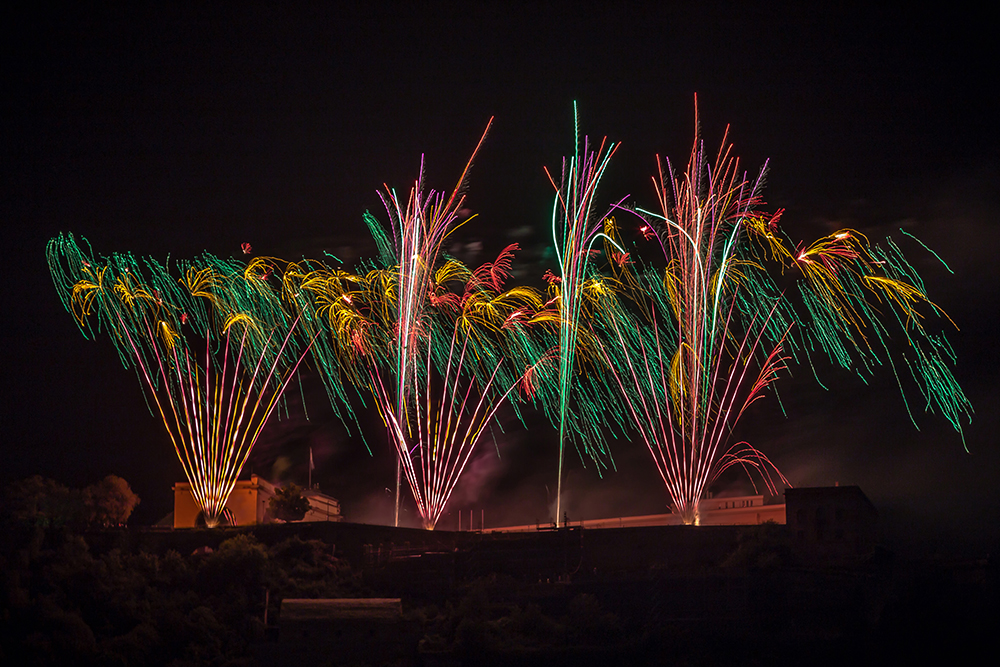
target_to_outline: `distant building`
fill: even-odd
[[[332,521],[343,521],[340,508],[340,504],[338,500],[321,492],[317,489],[304,489],[301,494],[310,501],[310,509],[302,521],[309,522]]]
[[[777,502],[768,502],[768,497],[762,495],[727,497],[712,497],[701,500],[699,504],[699,525],[758,525],[769,521],[783,525],[786,521],[786,508],[784,503]],[[776,499],[769,497],[771,501]]]
[[[787,525],[798,550],[804,555],[825,560],[849,559],[870,553],[875,547],[878,512],[858,486],[788,488],[785,492]]]
[[[758,525],[769,521],[780,524],[786,523],[786,511],[785,504],[780,502],[780,497],[757,495],[751,496],[702,498],[699,505],[699,525],[713,526],[736,525]],[[676,513],[660,514],[599,519],[569,520],[568,526],[592,529],[682,525],[680,515]],[[491,528],[486,528],[484,532],[525,532],[551,526],[551,524],[530,524],[526,525]]]
[[[226,520],[233,525],[251,525],[269,523],[273,520],[267,510],[268,500],[275,495],[275,486],[253,473],[249,480],[238,480],[226,504]],[[191,493],[191,485],[186,482],[180,482],[173,485],[174,497],[173,528],[191,528],[200,524],[201,510]],[[338,500],[315,489],[304,489],[302,495],[309,500],[310,508],[303,520],[307,522],[326,521],[341,521],[340,504]]]

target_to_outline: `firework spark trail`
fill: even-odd
[[[561,514],[561,489],[565,442],[571,432],[579,437],[577,446],[581,457],[585,454],[599,464],[609,453],[592,423],[583,428],[572,428],[573,424],[567,421],[573,384],[574,366],[578,342],[584,282],[589,278],[590,259],[595,241],[605,236],[602,231],[604,218],[593,215],[594,201],[599,183],[618,145],[602,141],[596,150],[590,150],[589,139],[585,137],[582,155],[577,131],[573,158],[564,158],[561,178],[558,185],[546,168],[546,173],[556,191],[551,220],[553,240],[560,272],[557,280],[549,281],[557,295],[559,314],[559,373],[558,388],[559,452],[555,520],[559,521]],[[577,107],[574,102],[574,125],[578,127]]]
[[[425,272],[429,284],[422,289],[428,302],[421,304],[421,319],[410,348],[420,357],[411,361],[412,377],[404,406],[398,401],[398,339],[399,325],[393,297],[399,274],[396,266],[370,271],[363,281],[365,289],[353,292],[350,299],[338,298],[339,290],[331,293],[320,269],[306,275],[301,283],[307,293],[315,294],[314,303],[337,304],[339,310],[350,309],[352,314],[322,317],[328,336],[337,339],[339,322],[361,322],[366,344],[351,351],[351,375],[358,378],[374,400],[396,453],[400,478],[405,479],[426,528],[434,528],[484,431],[493,423],[498,409],[504,404],[541,355],[541,347],[528,334],[528,321],[543,304],[539,292],[521,286],[502,292],[516,244],[502,250],[496,261],[471,271],[455,259],[448,259],[435,271]],[[462,284],[461,293],[452,291],[456,283]]]
[[[475,345],[473,336],[466,336],[457,320],[452,327],[452,334],[444,367],[439,373],[434,360],[434,351],[430,342],[423,345],[426,362],[423,381],[414,388],[413,422],[417,425],[414,434],[404,427],[405,416],[397,411],[397,404],[386,389],[386,383],[375,367],[371,371],[371,388],[381,415],[393,439],[405,478],[409,485],[425,528],[433,529],[443,513],[454,490],[481,437],[493,421],[499,408],[509,399],[523,377],[504,378],[501,371],[507,360],[502,357],[497,360],[489,376],[481,383],[467,367]]]
[[[397,453],[401,478],[406,479],[425,527],[432,529],[440,518],[481,437],[494,422],[501,405],[510,404],[511,395],[542,356],[541,347],[530,337],[527,321],[542,304],[541,294],[523,286],[501,292],[516,244],[502,250],[497,260],[472,272],[452,258],[433,274],[436,281],[425,289],[434,297],[425,307],[422,325],[414,343],[424,362],[414,366],[415,375],[409,394],[411,405],[402,407],[391,390],[396,379],[379,368],[395,368],[385,356],[358,361],[367,364],[368,386]],[[465,282],[461,295],[447,290],[445,283]],[[375,323],[377,328],[395,329],[394,319]],[[369,299],[376,302],[380,298],[370,294]]]
[[[897,324],[912,353],[902,355],[930,410],[940,410],[961,435],[961,422],[972,410],[947,364],[955,358],[944,336],[927,333],[919,307],[924,303],[935,314],[948,317],[927,298],[922,281],[891,239],[887,251],[869,245],[866,237],[851,229],[842,230],[793,251],[787,248],[776,225],[782,211],[770,216],[758,212],[763,171],[753,183],[738,175],[738,163],[725,139],[713,163],[708,161],[697,135],[686,172],[678,176],[658,159],[659,180],[654,180],[662,214],[636,209],[643,221],[642,236],[657,239],[667,268],[659,276],[647,268],[632,276],[624,262],[616,269],[624,289],[606,302],[591,321],[611,374],[671,496],[675,509],[686,523],[698,522],[698,503],[707,486],[725,469],[734,465],[757,472],[773,494],[776,482],[788,483],[765,455],[744,441],[726,448],[725,442],[746,410],[773,384],[789,362],[804,356],[816,373],[812,358],[817,347],[839,364],[867,378],[883,362],[892,366],[907,406],[906,393],[891,346],[891,323]],[[797,282],[805,317],[768,274],[768,262],[776,263]],[[672,321],[669,332],[661,325]]]
[[[392,251],[398,268],[396,286],[398,290],[396,314],[397,331],[396,350],[396,412],[402,419],[408,430],[412,428],[408,415],[408,397],[413,390],[415,374],[415,363],[418,347],[417,339],[424,323],[430,278],[441,254],[441,246],[448,235],[464,223],[458,221],[458,213],[464,201],[464,193],[472,164],[486,137],[492,124],[491,118],[452,192],[446,199],[444,194],[431,191],[425,196],[423,179],[424,165],[421,158],[420,175],[411,189],[407,203],[404,208],[394,190],[386,186],[385,193],[380,195],[389,217],[395,243],[393,248],[375,220],[371,216],[365,217],[384,255]],[[397,466],[397,483],[395,525],[399,520],[399,489],[401,468]]]
[[[691,406],[685,404],[686,388],[691,376],[678,375],[678,365],[667,360],[672,356],[675,361],[682,358],[677,341],[661,334],[660,319],[669,319],[672,309],[663,309],[669,299],[661,279],[654,276],[641,276],[642,293],[659,299],[661,308],[651,310],[646,328],[612,300],[592,324],[605,327],[610,335],[603,336],[602,350],[606,357],[608,371],[623,396],[630,415],[654,461],[677,512],[689,523],[697,522],[697,503],[707,486],[728,467],[738,464],[758,471],[770,492],[774,492],[770,463],[759,451],[742,442],[720,453],[726,437],[745,410],[777,376],[785,361],[780,352],[780,345],[773,347],[754,383],[746,387],[752,363],[762,343],[762,332],[774,309],[765,315],[759,325],[748,330],[733,351],[724,377],[720,377],[721,363],[714,364],[703,414],[697,413],[696,442],[691,440],[692,429],[683,422],[692,420]],[[731,335],[732,309],[732,304],[722,320],[725,335]]]
[[[669,192],[661,165],[658,192],[664,214],[648,221],[660,243],[667,266],[662,279],[646,279],[641,299],[654,298],[646,309],[654,334],[652,343],[657,363],[649,364],[648,341],[628,345],[617,317],[608,318],[617,344],[607,349],[608,365],[630,407],[630,411],[666,485],[675,509],[686,523],[698,522],[698,502],[707,485],[729,466],[738,463],[758,469],[772,492],[773,484],[763,456],[753,447],[731,448],[719,456],[723,442],[745,410],[775,378],[784,361],[780,348],[788,329],[770,349],[759,376],[736,411],[753,360],[767,344],[764,338],[777,308],[773,306],[762,315],[755,312],[741,337],[733,327],[738,300],[726,297],[727,278],[738,276],[747,263],[736,258],[740,219],[749,216],[757,199],[754,185],[736,181],[737,164],[729,159],[726,144],[703,176],[699,168],[706,163],[697,139],[686,174],[673,180]],[[659,319],[675,321],[671,340],[662,340]],[[610,350],[631,370],[624,380],[616,373]],[[664,341],[675,346],[674,352],[664,351]],[[671,194],[676,205],[671,209],[668,203]]]
[[[424,191],[423,166],[405,205],[389,187],[380,195],[390,219],[387,231],[367,212],[365,218],[379,248],[382,266],[357,276],[312,260],[294,264],[259,256],[248,264],[206,256],[178,265],[180,280],[157,261],[118,253],[98,261],[69,234],[50,240],[46,252],[57,293],[86,339],[107,332],[123,364],[136,370],[170,434],[181,463],[208,515],[216,516],[263,426],[308,350],[312,349],[334,409],[352,414],[346,387],[367,387],[378,405],[398,457],[396,520],[398,525],[400,477],[404,471],[426,525],[434,526],[483,431],[503,404],[518,387],[559,425],[559,479],[555,517],[559,520],[565,440],[572,437],[583,462],[590,457],[600,468],[615,464],[605,443],[607,427],[635,421],[677,508],[687,520],[696,521],[698,500],[714,476],[733,464],[760,473],[769,489],[781,475],[761,452],[743,441],[725,448],[735,424],[790,363],[807,363],[822,386],[814,357],[825,357],[866,380],[883,364],[891,367],[911,419],[916,424],[909,383],[916,384],[927,412],[940,412],[960,434],[973,409],[951,372],[956,357],[947,337],[927,323],[948,316],[928,298],[921,278],[891,238],[882,249],[855,230],[845,229],[808,244],[793,245],[778,225],[782,210],[770,215],[758,212],[764,170],[753,182],[742,176],[725,138],[712,163],[696,135],[686,172],[676,176],[668,161],[657,160],[659,179],[654,178],[661,214],[637,209],[644,239],[656,239],[667,265],[656,275],[635,263],[614,238],[614,219],[592,216],[596,189],[617,146],[603,142],[593,151],[587,139],[565,160],[553,205],[552,228],[560,275],[548,272],[549,302],[526,287],[500,291],[510,269],[509,248],[494,262],[473,271],[441,254],[445,238],[458,227],[468,172],[485,138],[485,131],[451,195]],[[603,238],[611,275],[596,270],[591,260],[597,238]],[[199,366],[194,341],[205,341],[204,362]],[[451,290],[456,281],[465,284],[464,295]],[[233,326],[242,329],[235,349]]]
[[[347,374],[374,399],[397,457],[396,525],[399,521],[399,487],[405,478],[426,527],[435,526],[483,432],[494,420],[497,411],[541,356],[538,345],[525,331],[542,304],[541,296],[531,288],[519,287],[502,292],[516,245],[504,249],[495,261],[472,271],[456,260],[442,256],[442,246],[449,234],[464,223],[458,217],[469,169],[482,143],[482,138],[450,197],[434,192],[424,195],[423,165],[405,206],[390,187],[381,196],[390,220],[385,228],[370,213],[364,216],[379,249],[381,267],[369,269],[363,277],[334,272],[315,263],[294,278],[304,296],[303,306],[313,315],[308,319],[325,329],[313,351],[316,357],[336,350],[342,363],[336,372]],[[455,282],[465,285],[461,295],[451,290]]]
[[[288,262],[281,272],[281,296],[285,305],[299,320],[300,337],[312,342],[311,357],[322,380],[331,406],[348,431],[358,433],[367,448],[368,444],[357,420],[351,399],[364,396],[356,391],[362,379],[357,372],[356,357],[368,353],[377,344],[369,339],[370,322],[358,307],[364,288],[364,277],[355,275],[338,268],[330,268],[321,261],[304,259],[299,262]],[[278,260],[269,259],[265,276],[277,270]]]
[[[209,528],[219,523],[229,496],[262,430],[303,357],[304,352],[291,368],[276,376],[281,353],[267,367],[266,355],[256,357],[248,378],[241,378],[240,370],[247,343],[247,329],[241,334],[235,362],[229,371],[231,335],[227,327],[220,369],[214,364],[210,347],[207,341],[205,366],[193,365],[191,354],[185,349],[182,357],[174,345],[169,356],[157,354],[158,383],[136,354],[137,364],[148,386],[191,487],[192,494],[204,513]],[[283,351],[294,331],[294,325],[280,345],[279,353]],[[133,346],[132,333],[125,327],[123,333]],[[260,392],[253,389],[259,382],[266,389]],[[164,409],[164,403],[169,406],[170,416]]]
[[[403,210],[394,191],[387,187],[382,199],[397,238],[398,288],[396,319],[397,327],[397,366],[396,413],[406,425],[408,430],[412,430],[408,413],[408,398],[415,382],[415,361],[418,350],[417,338],[424,324],[430,278],[440,256],[442,243],[451,232],[463,223],[456,224],[462,203],[469,170],[492,124],[492,117],[451,195],[445,201],[443,193],[435,194],[432,190],[425,200],[423,179],[424,165],[421,159],[420,177],[411,190],[407,207]],[[397,485],[395,522],[398,526],[399,508],[399,476],[397,472]]]
[[[147,390],[144,394],[162,420],[208,526],[216,525],[221,519],[228,498],[256,442],[311,345],[298,329],[299,318],[292,319],[281,306],[281,299],[260,279],[256,285],[247,279],[251,267],[205,255],[196,263],[180,263],[182,278],[174,279],[167,268],[151,259],[145,260],[145,272],[130,254],[117,254],[99,261],[83,251],[70,235],[60,236],[50,241],[47,251],[52,275],[61,299],[87,338],[104,328],[108,331],[124,364],[134,368]],[[204,361],[199,365],[193,345],[198,340],[204,340]],[[233,341],[233,327],[243,328],[237,345]]]

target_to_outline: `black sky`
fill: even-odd
[[[425,153],[430,186],[449,188],[490,116],[496,124],[474,169],[468,205],[480,215],[463,240],[482,242],[482,261],[518,229],[527,260],[541,257],[552,194],[541,167],[555,167],[572,146],[572,101],[578,101],[583,133],[623,142],[603,187],[608,196],[652,203],[649,181],[658,153],[682,162],[692,141],[693,94],[698,94],[703,136],[714,145],[729,123],[737,152],[752,171],[769,158],[768,205],[788,208],[783,222],[793,238],[809,239],[847,224],[877,239],[903,226],[933,247],[955,271],[951,275],[927,256],[916,257],[933,298],[962,328],[951,336],[959,355],[957,372],[978,413],[965,434],[971,455],[939,416],[915,414],[921,432],[911,427],[891,375],[868,385],[830,371],[831,393],[814,387],[801,371],[781,389],[788,418],[773,403],[749,416],[742,435],[767,452],[795,484],[859,483],[882,510],[892,540],[929,551],[985,551],[1000,545],[997,431],[997,213],[996,53],[984,15],[936,10],[820,10],[745,2],[736,8],[579,3],[395,4],[349,9],[321,2],[290,8],[244,3],[178,8],[157,4],[69,11],[35,3],[4,11],[2,168],[4,362],[2,477],[8,480],[38,473],[83,486],[112,471],[127,478],[143,499],[139,517],[151,522],[170,509],[170,485],[182,476],[161,426],[147,411],[135,376],[120,366],[109,340],[84,341],[56,297],[45,265],[44,242],[62,230],[86,237],[99,254],[122,250],[153,256],[238,255],[241,242],[252,242],[256,253],[293,257],[369,247],[361,213],[380,210],[376,192],[384,183],[406,189]],[[308,403],[311,421],[293,419],[274,427],[252,460],[255,470],[269,476],[302,476],[309,445],[317,452],[317,480],[341,499],[350,518],[381,521],[394,468],[376,423],[367,435],[374,459],[335,422],[319,400]],[[455,506],[483,508],[499,522],[543,519],[555,472],[554,437],[547,425],[524,430],[512,423],[501,462],[492,454],[475,464]],[[579,518],[633,511],[661,512],[666,501],[644,452],[620,442],[617,471],[600,480],[592,468],[571,470],[569,510]]]

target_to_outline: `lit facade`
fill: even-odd
[[[226,504],[226,514],[230,524],[241,526],[269,523],[273,520],[267,510],[269,499],[275,495],[275,486],[254,473],[249,480],[238,480]],[[191,493],[191,485],[186,482],[180,482],[173,485],[174,499],[173,528],[192,528],[197,526],[201,510]],[[340,504],[338,500],[315,489],[304,489],[302,495],[309,500],[310,508],[303,520],[307,522],[324,521],[341,521]]]

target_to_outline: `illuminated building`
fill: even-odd
[[[227,521],[232,525],[253,525],[273,522],[268,510],[268,500],[275,495],[275,486],[257,475],[252,474],[249,480],[238,480],[227,502],[225,514]],[[199,525],[200,508],[192,496],[190,484],[186,482],[180,482],[173,485],[174,497],[173,528],[191,528]],[[303,489],[302,495],[309,500],[310,509],[302,521],[306,522],[329,521],[342,521],[339,501],[334,498],[315,489]]]

